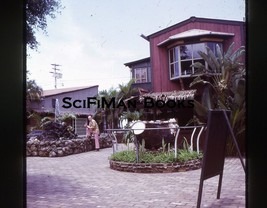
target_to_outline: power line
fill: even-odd
[[[59,66],[60,66],[62,65],[55,64],[51,64],[53,67],[54,65],[53,70],[55,70],[49,73],[52,73],[55,80],[53,81],[55,82],[54,84],[55,90],[57,87],[57,79],[63,78],[62,77],[62,73],[60,73],[60,69],[56,68]]]

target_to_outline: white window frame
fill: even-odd
[[[193,55],[188,59],[181,60],[180,50],[181,46],[185,46],[185,45],[178,45],[173,47],[168,50],[168,56],[169,74],[170,80],[172,80],[184,77],[190,77],[195,71],[194,72],[194,67],[191,68],[191,73],[186,72],[186,70],[182,71],[182,68],[181,63],[187,61],[191,61],[191,63],[192,65],[194,61],[195,62],[202,60],[203,62],[203,59],[201,58],[194,58]],[[208,43],[220,44],[222,43],[210,42],[200,42],[203,43],[206,47]],[[186,47],[187,46],[194,47],[192,46],[200,43],[194,43],[192,44],[186,44]],[[171,51],[173,51],[173,60],[171,60]],[[205,65],[207,68],[207,64],[205,61]],[[174,71],[172,73],[172,67]],[[193,51],[192,49],[191,51]],[[204,52],[206,52],[205,50]],[[177,70],[178,68],[178,72]]]
[[[144,83],[148,82],[148,72],[146,67],[137,67],[139,68],[135,68],[134,71],[134,75],[135,83]],[[142,77],[142,73],[144,73],[144,77]],[[139,73],[139,77],[138,75]]]

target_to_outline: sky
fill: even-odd
[[[150,56],[149,49],[149,42],[142,38],[140,34],[149,35],[185,20],[192,16],[208,18],[234,20],[243,21],[246,15],[245,10],[245,0],[189,0],[185,1],[179,0],[60,0],[63,7],[61,14],[57,14],[55,19],[48,18],[46,34],[41,31],[36,31],[36,37],[39,44],[37,51],[27,48],[27,69],[29,72],[29,78],[34,79],[39,86],[46,90],[55,88],[55,80],[52,73],[54,66],[51,64],[59,64],[58,68],[62,74],[62,78],[57,79],[57,88],[76,87],[98,85],[99,91],[113,88],[117,88],[119,84],[125,84],[129,82],[130,78],[130,69],[123,64],[145,58]]]

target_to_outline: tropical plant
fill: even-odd
[[[27,76],[26,87],[26,110],[28,122],[31,120],[33,120],[36,124],[36,126],[37,130],[40,126],[40,116],[31,109],[31,107],[30,103],[33,102],[37,102],[37,103],[41,102],[42,95],[43,91],[41,87],[36,84],[35,80],[29,80]]]
[[[169,154],[173,152],[173,150],[171,148],[171,144],[169,143],[165,143],[165,140],[163,136],[162,141],[162,147],[158,149],[158,151],[162,151],[162,153]]]
[[[123,102],[124,102],[128,99],[134,98],[133,97],[133,96],[137,91],[136,89],[132,88],[132,86],[133,80],[131,80],[126,84],[120,84],[117,89],[112,87],[108,90],[104,90],[99,92],[98,94],[98,98],[101,102],[101,97],[102,99],[103,97],[106,102],[110,103],[111,101],[114,102],[114,107],[112,106],[107,106],[103,105],[103,108],[99,108],[97,111],[97,115],[101,118],[99,119],[102,120],[108,124],[109,128],[117,128],[119,124],[119,121],[121,116],[125,110],[124,106],[118,105]],[[127,105],[125,104],[125,105],[127,109]]]
[[[132,84],[134,83],[134,79],[132,79],[126,84],[119,84],[119,85],[118,89],[119,87],[117,98],[118,96],[118,101],[120,102],[121,100],[124,101],[128,99],[134,98],[136,96],[134,96],[137,92],[138,90],[136,88],[132,88]]]
[[[33,101],[37,101],[37,102],[41,101],[41,98],[43,91],[41,87],[37,85],[37,84],[35,80],[31,80],[27,79],[26,86],[26,98],[27,102]]]
[[[127,119],[129,123],[130,122],[133,121],[140,120],[141,116],[142,118],[143,113],[143,109],[139,110],[141,111],[134,111],[132,112],[128,110],[129,111],[123,111],[120,118],[122,120]]]
[[[41,125],[39,126],[43,129],[44,126],[53,121],[54,121],[54,119],[50,117],[46,116],[42,118],[40,123]]]
[[[29,99],[31,101],[40,101],[41,99],[42,93],[43,91],[41,87],[37,85],[36,81],[34,80],[27,80],[26,86],[27,92],[26,90],[26,95],[27,99]]]
[[[117,97],[118,91],[114,88],[113,87],[108,90],[104,90],[99,92],[97,96],[100,101],[102,102],[102,101],[101,97],[102,98],[107,102],[110,103],[113,99],[115,106],[114,108],[112,105],[110,106],[103,105],[103,108],[98,108],[97,111],[96,116],[99,117],[99,124],[101,124],[103,120],[106,128],[106,124],[107,124],[109,128],[114,128],[115,124],[116,122],[117,124],[117,114],[118,114],[116,106],[117,104]],[[102,103],[101,102],[101,107],[102,105]]]
[[[205,53],[199,50],[199,55],[203,58],[208,65],[208,67],[204,66],[202,63],[198,62],[192,65],[193,67],[197,68],[197,76],[190,85],[190,87],[194,86],[198,84],[202,84],[205,85],[201,103],[195,100],[195,110],[197,115],[201,118],[207,120],[207,114],[209,109],[224,109],[232,111],[230,120],[233,130],[236,136],[245,132],[245,115],[246,111],[245,100],[245,91],[246,75],[244,63],[245,47],[242,46],[234,51],[234,43],[232,43],[224,54],[222,48],[218,45],[216,45],[216,56],[210,48],[206,47],[207,52]]]
[[[203,156],[202,152],[193,151],[190,147],[190,146],[186,138],[187,137],[183,137],[183,148],[178,150],[178,152],[177,157],[178,161],[184,162],[190,160],[198,158],[202,158]]]
[[[41,119],[42,119],[39,113],[34,112],[30,114],[29,115],[27,118],[28,122],[27,127],[27,132],[31,132],[33,130],[40,130],[41,128]]]
[[[72,122],[75,118],[76,120],[76,115],[72,113],[65,113],[61,115],[60,114],[59,120],[62,122],[66,123],[66,125],[72,125]]]

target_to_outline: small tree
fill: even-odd
[[[104,105],[103,108],[98,108],[97,111],[96,115],[99,119],[99,123],[104,122],[106,129],[106,123],[109,127],[113,128],[117,122],[117,109],[112,107],[113,106],[108,107]],[[102,100],[99,98],[102,98],[109,103],[113,99],[115,99],[115,106],[117,103],[117,99],[116,99],[118,92],[117,90],[112,87],[108,90],[104,90],[99,92],[97,97],[98,97],[99,100]]]
[[[137,89],[136,88],[132,88],[132,84],[134,83],[134,79],[131,79],[128,83],[124,85],[125,84],[119,84],[119,88],[117,96],[119,101],[122,100],[124,100],[130,98],[136,93],[137,93]]]
[[[43,89],[39,86],[37,84],[35,80],[29,80],[27,77],[26,86],[26,110],[29,115],[31,111],[30,104],[32,102],[40,102],[42,97]]]
[[[131,80],[126,84],[120,84],[117,89],[115,88],[111,88],[107,90],[100,91],[98,95],[98,99],[102,98],[102,97],[109,103],[113,98],[115,102],[115,108],[111,107],[107,108],[105,105],[104,108],[102,108],[98,109],[97,114],[101,119],[101,120],[106,119],[107,122],[110,128],[117,128],[119,123],[119,119],[124,111],[127,110],[122,107],[122,106],[118,108],[117,105],[121,102],[125,101],[127,99],[131,98],[137,91],[136,89],[132,87],[133,80]],[[104,116],[105,118],[102,117]]]

